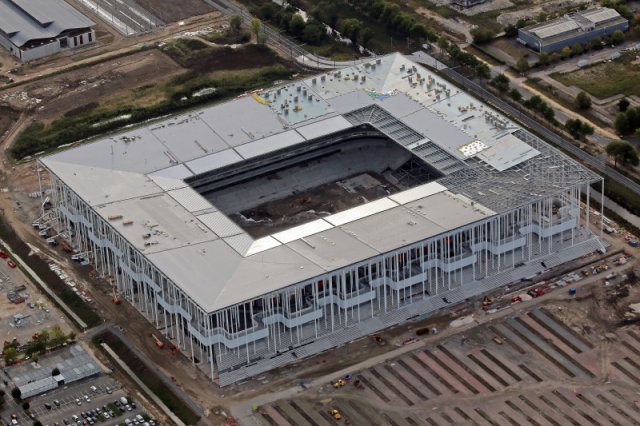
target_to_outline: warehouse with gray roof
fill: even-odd
[[[94,22],[68,4],[63,0],[0,0],[0,44],[16,57],[25,62],[53,55],[65,49],[71,49],[95,43]]]
[[[518,41],[536,51],[549,53],[561,50],[565,47],[569,47],[577,43],[586,43],[597,37],[603,38],[612,34],[617,30],[624,31],[628,30],[629,26],[628,20],[620,15],[616,10],[609,8],[597,8],[584,11],[570,13],[551,21],[519,29],[518,36]]]
[[[50,181],[55,225],[76,250],[76,258],[87,257],[112,285],[216,382],[226,386],[413,318],[428,316],[447,306],[530,276],[603,247],[600,239],[589,230],[589,209],[581,210],[581,195],[602,179],[469,94],[399,54],[390,54],[351,67],[314,76],[133,129],[39,159]]]

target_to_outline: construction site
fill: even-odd
[[[281,425],[330,425],[339,423],[381,425],[526,425],[636,425],[640,409],[636,392],[640,379],[640,338],[638,302],[640,297],[635,261],[623,253],[598,261],[591,255],[581,260],[591,265],[550,282],[545,280],[521,289],[512,288],[497,292],[474,304],[456,307],[429,326],[414,324],[395,330],[393,340],[378,339],[395,348],[382,355],[377,355],[352,367],[339,368],[334,373],[299,381],[301,388],[280,391],[288,397],[260,404],[266,398],[258,396],[253,400],[254,414],[245,419],[248,424]]]
[[[94,333],[123,333],[136,365],[143,357],[158,382],[168,381],[202,407],[211,424],[274,425],[435,425],[462,424],[617,425],[638,424],[637,386],[640,380],[640,330],[635,323],[640,297],[632,271],[639,253],[628,244],[637,239],[602,219],[602,211],[588,204],[591,187],[600,188],[600,178],[504,116],[428,70],[397,54],[259,90],[234,100],[149,123],[89,143],[63,147],[38,161],[8,162],[4,152],[0,199],[3,216],[68,289],[106,321]],[[57,119],[111,106],[145,107],[168,95],[156,89],[191,71],[223,74],[226,68],[242,76],[258,56],[196,50],[183,62],[169,50],[176,37],[194,38],[211,47],[199,34],[226,29],[227,21],[201,0],[185,2],[84,0],[70,1],[96,22],[97,45],[73,55],[18,67],[0,55],[5,83],[29,81],[1,92],[0,136],[10,141],[35,119],[49,126]],[[62,315],[27,279],[17,279],[4,286],[0,330],[7,340],[27,341],[35,332],[60,323]],[[115,367],[116,378],[128,387],[136,385]]]
[[[487,106],[397,53],[363,64],[297,81],[41,158],[41,177],[53,208],[42,220],[71,245],[77,258],[84,259],[123,296],[196,363],[217,385],[227,386],[414,318],[425,318],[445,307],[543,272],[589,253],[607,251],[604,243],[588,226],[591,209],[579,201],[600,178]],[[344,189],[326,210],[304,207],[313,197],[298,194],[329,183]],[[251,226],[253,234],[233,220],[233,215],[258,224],[279,217],[275,227]],[[264,203],[278,204],[279,210],[264,209]]]

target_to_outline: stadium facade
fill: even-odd
[[[413,318],[426,317],[443,308],[603,248],[602,243],[589,229],[589,210],[580,201],[601,178],[476,99],[398,53],[357,65],[293,82],[41,158],[50,180],[54,223],[76,250],[75,258],[86,257],[143,315],[192,357],[198,366],[222,386],[234,383]]]

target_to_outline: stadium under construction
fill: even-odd
[[[39,160],[49,174],[56,226],[76,251],[75,257],[85,257],[152,323],[183,349],[210,378],[223,387],[411,319],[426,317],[447,306],[522,279],[605,247],[589,228],[588,189],[601,178],[486,105],[398,53],[340,70],[324,73],[151,124],[50,155]]]

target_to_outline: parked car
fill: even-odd
[[[0,258],[3,259],[8,259],[8,257],[9,257],[7,253],[0,251]]]
[[[7,265],[11,268],[16,268],[17,264],[10,260],[7,263]]]

